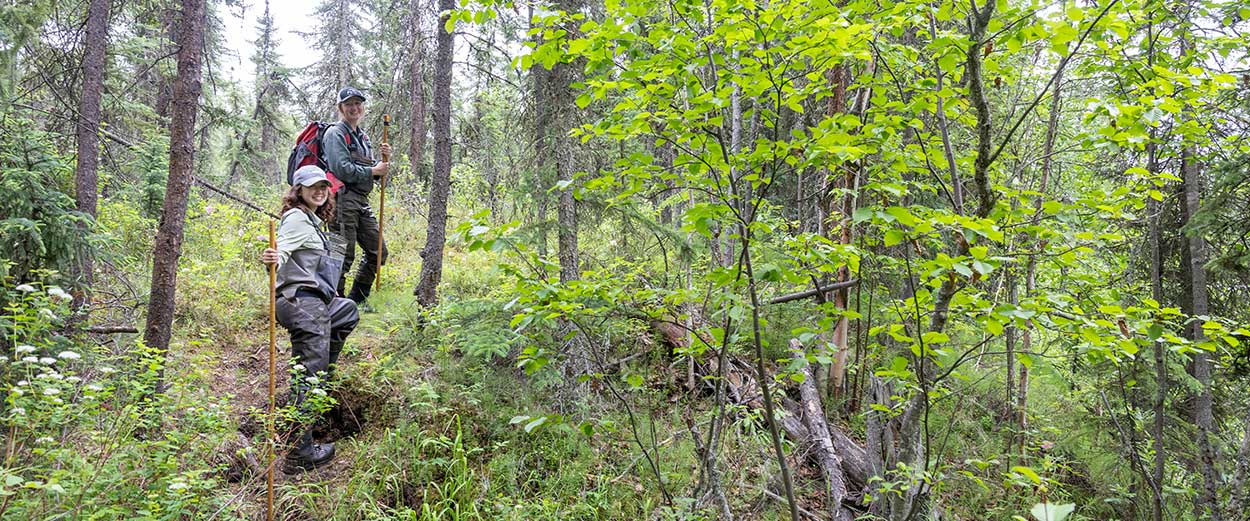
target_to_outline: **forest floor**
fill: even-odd
[[[274,473],[278,504],[283,502],[283,492],[306,487],[329,487],[338,482],[350,480],[352,474],[369,465],[370,461],[362,461],[361,445],[383,434],[391,425],[373,421],[370,398],[377,398],[353,392],[337,380],[332,383],[333,407],[325,413],[323,422],[315,427],[319,442],[336,442],[336,457],[332,462],[313,471],[287,474],[281,470],[282,449],[279,445]],[[211,346],[212,355],[219,356],[219,369],[209,381],[208,392],[216,396],[232,396],[230,416],[243,440],[264,440],[262,419],[269,406],[269,369],[268,340],[262,329],[254,335],[241,335],[230,339],[234,344],[218,344]],[[372,363],[383,357],[395,316],[387,311],[397,296],[384,291],[373,299],[381,312],[362,313],[360,322],[351,335],[338,364],[345,374],[355,373],[357,363]],[[244,479],[231,483],[228,493],[244,505],[252,505],[255,516],[263,516],[266,497],[266,479],[263,468],[253,468],[243,472]],[[285,331],[278,325],[275,382],[275,399],[279,409],[286,404],[289,385],[288,361],[290,356],[290,343]],[[283,519],[322,519],[315,512],[300,508],[301,512],[288,511]],[[248,444],[251,449],[263,453],[265,448]]]

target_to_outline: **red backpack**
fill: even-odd
[[[326,175],[331,184],[331,193],[336,193],[345,185],[333,175],[323,157],[324,151],[322,142],[325,130],[335,123],[312,121],[299,134],[288,159],[286,178],[288,185],[293,184],[293,173],[302,166],[315,165],[326,171]],[[350,145],[351,137],[350,133],[345,133],[345,137]]]

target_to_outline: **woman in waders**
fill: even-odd
[[[294,404],[301,405],[309,392],[324,392],[314,386],[330,374],[346,339],[359,321],[358,311],[352,300],[335,296],[342,265],[343,245],[323,232],[324,224],[334,216],[334,202],[330,192],[330,183],[322,169],[309,164],[293,172],[291,187],[282,199],[281,221],[277,231],[277,249],[267,248],[262,254],[262,263],[277,264],[276,309],[277,320],[290,332],[293,358],[304,369],[292,375],[291,393]],[[332,443],[314,443],[312,428],[305,427],[285,459],[283,470],[290,473],[313,469],[329,462],[336,454]]]

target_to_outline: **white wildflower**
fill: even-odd
[[[99,368],[99,371],[104,374],[110,374],[116,372],[116,369],[107,366],[103,366]]]
[[[15,407],[11,409],[11,413],[15,416],[22,416],[26,414],[26,410],[24,408],[20,407]]]
[[[310,390],[310,394],[314,394],[318,396],[322,396],[322,397],[326,396],[326,392],[323,389],[317,388]]]
[[[81,358],[81,355],[76,352],[67,350],[60,353],[58,355],[59,358],[67,360],[76,360]]]
[[[72,376],[65,378],[65,381],[71,383],[77,383],[81,382],[81,378],[76,376]]]
[[[44,388],[43,395],[48,396],[55,396],[60,394],[60,389],[53,387]]]
[[[16,290],[25,293],[29,293],[35,291],[34,287],[28,284],[22,284],[15,287]]]
[[[54,321],[57,320],[57,316],[51,310],[46,308],[39,309],[39,315],[44,318],[50,321]]]
[[[50,357],[41,357],[39,360],[40,363],[47,365],[51,365],[55,363],[57,359]]]
[[[300,364],[295,364],[292,369],[295,371],[300,372],[304,372],[306,369],[304,365]]]
[[[88,384],[85,388],[89,391],[95,392],[99,392],[103,390],[103,387],[97,384],[91,383],[93,384]]]
[[[33,346],[29,345],[22,344],[24,345],[18,345],[15,350],[17,354],[21,354],[32,353],[38,349]]]
[[[15,397],[19,397],[24,395],[24,393],[21,389],[14,387],[13,389],[12,387],[10,394]]]
[[[29,381],[27,380],[21,380],[17,382],[17,385],[20,387],[29,385]]]
[[[39,358],[34,356],[27,356],[22,358],[22,361],[30,363],[37,363],[39,362]]]
[[[317,385],[320,383],[320,379],[315,376],[311,376],[306,379],[306,382],[310,385]]]
[[[48,295],[52,297],[60,300],[67,301],[72,300],[73,297],[61,288],[54,286],[47,290]]]
[[[36,442],[38,444],[50,444],[55,442],[54,438],[49,437],[45,436],[37,439]]]
[[[186,489],[190,486],[185,482],[180,481],[172,483],[168,486],[168,490],[173,491],[177,491]]]

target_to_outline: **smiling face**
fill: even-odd
[[[300,200],[308,209],[313,210],[321,207],[328,200],[330,193],[330,183],[327,181],[322,181],[311,187],[302,187],[300,191]]]
[[[358,126],[360,120],[363,116],[364,112],[364,108],[363,101],[358,98],[352,98],[339,104],[338,109],[342,121],[354,128]]]

